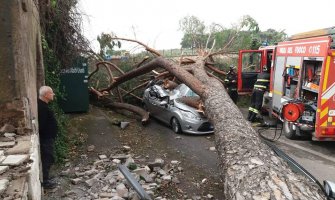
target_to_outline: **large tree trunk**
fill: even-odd
[[[161,57],[159,57],[142,66],[118,78],[108,89],[112,89],[121,83],[125,81],[149,71],[157,67],[163,67],[187,85],[202,98],[206,109],[206,115],[213,124],[215,128],[215,138],[216,146],[219,156],[219,164],[224,182],[225,195],[224,199],[295,199],[326,199],[323,193],[319,187],[307,178],[293,172],[287,164],[279,157],[265,144],[261,141],[256,132],[244,118],[238,108],[232,101],[226,92],[221,82],[208,76],[205,70],[205,61],[200,58],[193,65],[193,75],[179,66]]]

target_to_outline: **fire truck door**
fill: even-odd
[[[254,83],[256,82],[257,76],[260,72],[262,61],[262,51],[260,50],[242,50],[239,52],[238,73],[238,91],[241,92],[251,92],[253,89]]]
[[[283,76],[283,72],[285,68],[285,57],[281,56],[278,56],[275,61],[275,66],[273,72],[273,109],[277,111],[279,111],[282,105],[283,88],[283,80],[284,80]]]

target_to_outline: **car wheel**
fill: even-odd
[[[181,126],[177,118],[173,117],[171,121],[171,125],[172,129],[175,133],[181,133]]]
[[[297,135],[296,134],[296,130],[293,129],[293,124],[288,122],[289,121],[285,120],[283,125],[284,135],[287,137],[285,138],[291,139],[295,139]]]

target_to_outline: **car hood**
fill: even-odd
[[[202,118],[206,118],[205,116],[201,114],[193,107],[191,107],[179,101],[178,102],[178,97],[177,99],[173,99],[174,103],[174,106],[179,109],[184,111],[191,112],[197,116]]]

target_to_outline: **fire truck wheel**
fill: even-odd
[[[295,139],[296,137],[296,130],[294,130],[293,126],[295,126],[291,123],[290,123],[286,120],[285,120],[283,125],[284,135],[287,137],[285,138],[291,139]]]

